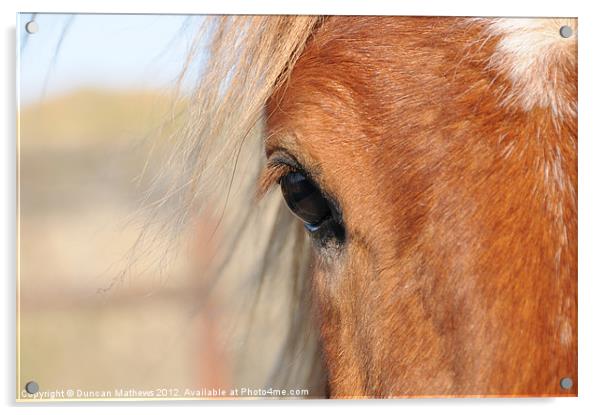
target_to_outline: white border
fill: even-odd
[[[495,2],[448,1],[438,0],[428,2],[407,0],[403,2],[396,2],[385,0],[333,0],[325,1],[315,0],[293,1],[269,0],[226,0],[217,2],[199,1],[181,1],[147,0],[142,4],[136,1],[108,0],[102,2],[96,1],[24,1],[17,2],[21,12],[66,12],[117,13],[144,13],[253,14],[361,14],[441,15],[460,16],[470,15],[485,16],[573,16],[581,6],[579,1],[549,1],[540,3],[515,0]]]
[[[337,406],[346,411],[363,412],[372,408],[392,412],[421,410],[430,413],[473,413],[544,412],[550,414],[598,413],[602,407],[601,374],[602,346],[600,324],[602,313],[601,267],[602,207],[600,192],[602,175],[602,137],[600,123],[602,112],[602,77],[601,15],[595,1],[577,0],[530,2],[523,0],[502,0],[497,2],[457,0],[404,1],[380,0],[306,0],[302,1],[266,0],[233,0],[207,1],[157,0],[53,1],[22,1],[2,0],[0,4],[3,36],[1,62],[3,98],[0,102],[3,131],[0,171],[2,234],[0,256],[3,265],[2,314],[0,381],[1,405],[7,407],[7,413],[41,411],[46,414],[85,413],[98,414],[122,405],[132,412],[148,414],[164,414],[168,406],[173,410],[198,414],[209,409],[237,409],[258,413],[281,411],[300,413]],[[298,402],[275,401],[130,403],[15,404],[15,281],[15,150],[15,23],[17,11],[28,12],[65,12],[225,14],[231,13],[254,14],[374,14],[488,16],[577,16],[579,20],[579,398],[551,399],[440,399],[434,400],[327,402],[322,401]]]

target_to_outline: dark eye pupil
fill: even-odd
[[[294,214],[304,221],[309,230],[313,230],[322,222],[331,215],[331,210],[328,202],[314,183],[301,173],[297,172],[291,172],[283,177],[280,182],[281,187],[284,198],[287,204]]]

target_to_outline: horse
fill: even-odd
[[[188,124],[180,134],[170,159],[182,176],[173,189],[185,206],[173,218],[184,227],[184,217],[207,207],[205,190],[222,195],[223,209],[234,213],[218,217],[216,229],[235,246],[246,236],[254,241],[250,249],[257,259],[247,272],[261,281],[269,272],[293,285],[289,333],[284,345],[303,374],[324,389],[313,394],[335,398],[457,396],[577,396],[577,19],[476,18],[376,16],[208,16],[185,67],[203,53]],[[216,276],[236,257],[232,252],[215,269]],[[301,352],[315,357],[299,363]],[[290,361],[281,371],[293,371]]]

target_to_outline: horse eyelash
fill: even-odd
[[[256,196],[257,200],[259,200],[283,177],[287,174],[296,170],[294,167],[280,161],[270,161],[263,170],[259,178]]]

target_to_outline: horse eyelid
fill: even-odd
[[[287,174],[295,170],[295,168],[285,163],[278,161],[270,161],[267,165],[263,170],[258,181],[258,186],[256,194],[256,199],[259,200],[269,191],[271,187],[278,183],[281,178]]]
[[[295,171],[305,172],[305,170],[293,155],[292,155],[285,149],[278,147],[272,150],[266,166],[263,170],[258,181],[258,186],[255,199],[260,200],[270,189],[274,185],[284,176],[289,173]]]

